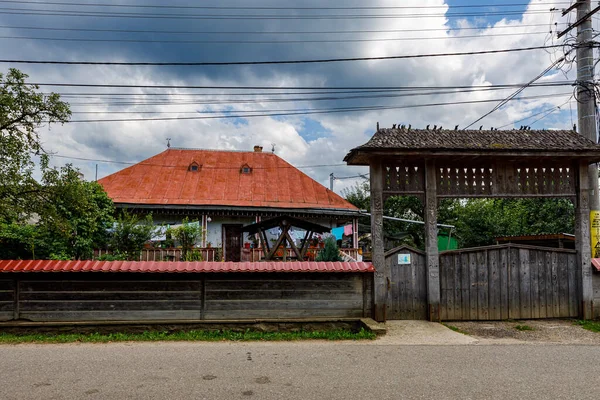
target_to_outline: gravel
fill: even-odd
[[[449,322],[446,324],[456,328],[472,337],[480,340],[479,344],[494,343],[537,343],[570,344],[600,345],[600,334],[583,329],[580,325],[576,325],[576,320],[560,319],[562,320],[535,320],[501,321]],[[532,328],[532,330],[518,330],[519,325],[522,329]]]

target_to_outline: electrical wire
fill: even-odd
[[[534,35],[547,34],[547,32],[520,32],[515,33],[480,35],[446,36],[406,38],[381,38],[359,39],[309,39],[287,40],[181,40],[175,39],[171,40],[149,39],[135,39],[83,38],[65,38],[43,37],[19,36],[0,36],[0,39],[21,40],[63,41],[72,42],[98,42],[139,43],[166,43],[189,44],[283,44],[324,43],[347,43],[370,42],[422,41],[425,40],[444,40],[467,39],[476,39],[493,37]]]
[[[152,166],[176,168],[178,167],[171,164],[162,164],[142,162],[134,162],[91,158],[72,156],[61,155],[57,153],[48,153],[47,156],[59,158],[104,163],[110,163],[128,165],[135,165]],[[290,168],[294,169],[317,168],[327,168],[332,167],[347,166],[347,164],[326,164],[314,165],[296,166],[288,165],[290,166],[281,165],[283,166],[263,167],[252,167],[253,170],[287,169]],[[241,167],[214,167],[202,165],[202,170],[239,170]],[[181,149],[172,147],[171,150],[198,150],[211,151],[207,149]],[[215,150],[218,151],[226,151],[224,150]]]
[[[549,14],[559,10],[527,10],[476,12],[468,12],[428,14],[419,13],[405,14],[306,14],[285,15],[281,14],[191,14],[139,13],[127,12],[89,11],[54,9],[44,9],[22,8],[0,7],[0,14],[13,15],[51,16],[74,17],[115,18],[146,19],[204,20],[346,20],[369,19],[406,19],[439,17],[444,18],[458,18],[499,16],[503,17],[515,15],[520,17],[524,15]]]
[[[165,30],[144,30],[122,29],[110,29],[76,28],[46,27],[32,26],[16,26],[0,25],[0,29],[46,30],[47,31],[65,31],[88,32],[134,33],[150,33],[154,35],[161,34],[208,34],[221,35],[230,34],[253,35],[274,35],[305,34],[309,35],[318,34],[354,34],[377,33],[396,33],[419,32],[437,32],[475,30],[484,30],[509,29],[529,27],[546,27],[548,24],[520,24],[517,26],[512,25],[502,26],[483,26],[455,27],[424,29],[399,29],[377,30],[347,30],[337,31],[333,30],[295,31],[207,31],[203,30],[199,31]]]
[[[299,111],[298,109],[290,110],[267,110],[245,111],[241,114],[210,116],[186,117],[161,117],[157,118],[97,119],[70,120],[70,123],[111,122],[131,122],[154,121],[187,120],[218,119],[242,118],[288,116],[319,114],[342,113],[364,111],[402,109],[438,106],[468,104],[474,104],[498,101],[502,99],[490,99],[486,100],[478,100],[438,103],[432,103],[405,105],[375,106],[343,107],[325,109],[311,109]],[[553,94],[513,98],[510,100],[526,100],[552,97],[565,95],[564,92],[559,94]],[[250,112],[259,112],[259,114],[247,114]]]
[[[486,113],[462,129],[467,129],[476,123],[480,121],[494,112],[500,108],[514,98],[532,84],[536,81],[544,76],[558,64],[564,60],[560,59],[553,63],[543,71],[526,84],[513,93],[509,96],[503,100],[491,110]]]
[[[443,86],[439,85],[433,86],[261,86],[255,85],[243,86],[237,85],[233,86],[229,85],[166,85],[112,84],[69,83],[64,83],[33,82],[28,85],[37,86],[80,87],[105,88],[125,88],[148,89],[203,89],[226,90],[358,90],[375,90],[388,91],[411,90],[430,90],[453,89],[487,88],[492,87],[513,88],[520,87],[526,83],[499,84],[483,85],[457,85]],[[562,86],[567,85],[572,86],[575,82],[571,80],[562,81],[535,83],[529,85],[533,87],[542,86]],[[270,93],[272,95],[279,93]],[[230,93],[227,95],[234,95]]]
[[[522,122],[540,115],[546,113],[550,111],[554,111],[573,101],[573,95],[571,95],[568,100],[561,104],[557,106],[552,107],[533,114],[529,116],[506,124],[498,127],[498,129],[501,129],[514,124]],[[534,123],[538,121],[537,119]]]
[[[304,64],[329,63],[363,61],[409,59],[441,57],[492,54],[518,52],[530,51],[562,46],[555,45],[553,46],[535,46],[519,48],[500,49],[476,51],[467,51],[451,53],[438,53],[368,57],[339,58],[296,60],[247,61],[224,61],[218,62],[214,61],[204,62],[122,62],[100,61],[71,61],[49,60],[36,60],[0,59],[0,63],[21,64],[41,64],[64,65],[100,65],[123,66],[229,66],[252,65],[270,65],[293,64]]]
[[[336,7],[326,6],[300,7],[296,6],[286,7],[262,6],[200,6],[178,5],[148,5],[116,3],[92,3],[70,2],[60,2],[13,0],[0,0],[0,3],[35,4],[48,5],[78,6],[93,7],[143,8],[172,9],[204,9],[227,10],[363,10],[382,9],[386,10],[393,9],[437,9],[441,8],[445,9],[449,7],[445,5],[436,6],[434,5],[404,6],[352,6]],[[453,5],[452,8],[487,8],[516,7],[531,6],[527,1],[520,3],[498,4],[481,4],[459,5]],[[566,2],[541,2],[530,4],[534,6],[545,5],[571,4]]]

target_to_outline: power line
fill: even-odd
[[[69,2],[59,2],[12,0],[0,0],[0,3],[35,4],[96,7],[142,8],[173,9],[203,9],[226,10],[364,10],[381,9],[385,10],[394,9],[432,9],[447,8],[448,6],[369,6],[362,6],[326,7],[320,6],[314,7],[300,7],[296,6],[288,7],[260,6],[200,6],[178,5],[147,5],[120,3],[91,3]],[[452,8],[486,8],[517,7],[530,6],[528,2],[521,3],[499,4],[461,5],[453,5]],[[547,5],[570,4],[570,2],[539,2],[531,5]]]
[[[225,85],[166,85],[112,84],[66,83],[33,82],[29,85],[41,86],[78,87],[105,88],[125,88],[148,89],[201,89],[224,90],[355,90],[359,91],[366,90],[389,91],[410,90],[428,90],[451,89],[486,88],[492,87],[513,88],[522,86],[524,83],[481,85],[459,85],[443,86],[439,85],[433,86],[260,86],[256,85],[244,86],[237,85],[233,86]],[[533,83],[531,86],[556,86],[573,85],[575,81],[558,81],[552,82]],[[141,95],[152,95],[149,93],[138,93]],[[285,93],[269,93],[272,95]],[[234,95],[231,92],[227,95]],[[241,95],[247,95],[242,92]]]
[[[567,101],[557,106],[552,107],[533,114],[529,116],[509,123],[498,127],[498,129],[501,129],[514,124],[522,122],[548,112],[550,111],[552,112],[562,107],[572,101],[575,101],[571,98],[574,97],[571,95]],[[532,124],[544,118],[545,116],[533,122]]]
[[[408,93],[381,93],[370,95],[337,96],[317,97],[293,98],[270,98],[240,99],[216,99],[196,100],[174,101],[176,99],[152,99],[151,101],[140,99],[113,98],[118,101],[102,102],[85,102],[81,103],[75,102],[69,102],[70,105],[86,106],[91,105],[121,106],[126,105],[204,105],[245,104],[295,102],[314,101],[332,101],[345,100],[366,99],[377,98],[375,99],[409,97],[439,95],[456,94],[476,92],[482,92],[502,90],[507,90],[507,88],[479,88],[475,89],[469,89],[446,91],[440,91]]]
[[[171,164],[161,164],[141,162],[135,162],[90,158],[71,156],[60,155],[55,153],[49,153],[48,156],[52,157],[84,161],[130,165],[137,165],[152,166],[176,168],[178,167]],[[260,167],[252,167],[253,170],[285,169],[290,168],[302,169],[305,168],[322,168],[343,166],[347,166],[347,164],[321,164],[319,165],[291,166],[292,165],[286,166]],[[203,164],[202,169],[219,170],[239,170],[239,167],[218,167],[204,166]],[[185,150],[204,150],[209,151],[208,149],[182,149]],[[176,148],[170,148],[176,150],[183,150]]]
[[[449,105],[474,104],[498,101],[502,99],[490,99],[488,100],[479,100],[441,103],[431,103],[407,105],[375,106],[344,107],[325,109],[310,109],[305,111],[291,110],[275,110],[269,111],[265,110],[249,111],[244,111],[246,114],[232,114],[214,116],[182,117],[137,118],[135,119],[130,118],[122,119],[95,119],[71,120],[70,123],[110,122],[131,122],[154,121],[185,120],[220,119],[285,116],[320,114],[343,113],[361,111],[389,110],[394,109],[402,109]],[[545,98],[565,95],[566,93],[555,94],[532,96],[516,98],[510,100],[523,100]],[[259,114],[247,114],[250,112],[262,112]]]
[[[189,44],[280,44],[303,43],[345,43],[368,42],[420,41],[427,40],[443,40],[466,39],[474,39],[494,37],[531,35],[547,35],[548,32],[522,32],[518,33],[514,33],[479,35],[447,36],[430,37],[390,38],[352,39],[309,39],[287,40],[182,40],[174,39],[170,40],[150,39],[128,39],[66,38],[19,36],[0,36],[0,39],[23,40],[62,41],[73,42],[109,42],[132,43],[166,43]]]
[[[544,76],[557,65],[563,61],[564,61],[565,57],[561,57],[561,58],[552,63],[552,64],[539,74],[531,80],[502,101],[492,109],[464,128],[465,130],[476,123],[480,121],[494,112],[500,108],[514,98],[532,84],[536,81]]]
[[[0,29],[13,29],[36,30],[59,31],[98,32],[129,33],[150,33],[154,35],[159,34],[213,34],[218,35],[231,34],[254,35],[276,35],[299,34],[352,34],[375,33],[396,33],[419,32],[442,32],[451,31],[505,29],[513,29],[517,26],[488,26],[458,27],[423,29],[400,29],[378,30],[349,30],[337,31],[333,30],[309,31],[202,31],[160,30],[144,30],[122,29],[110,29],[76,28],[43,27],[35,26],[14,26],[0,25]],[[529,27],[548,27],[548,24],[519,24],[518,28]]]
[[[409,14],[308,14],[301,15],[261,14],[170,14],[94,11],[20,8],[0,7],[0,13],[10,15],[56,16],[73,17],[118,18],[145,19],[204,20],[345,20],[368,19],[406,19],[439,17],[448,18],[482,17],[495,16],[500,16],[504,17],[513,15],[517,16],[554,13],[559,10],[526,10],[504,11],[444,13],[432,14],[415,13]]]
[[[269,65],[292,64],[304,64],[325,63],[382,60],[391,60],[442,57],[490,54],[530,51],[543,49],[563,47],[562,45],[548,45],[544,46],[534,46],[528,47],[490,50],[457,52],[453,53],[439,53],[369,57],[337,58],[324,59],[292,60],[256,61],[191,62],[124,62],[102,61],[70,61],[48,60],[29,60],[7,59],[0,59],[0,63],[23,64],[42,64],[65,65],[102,65],[125,66],[228,66],[251,65]]]

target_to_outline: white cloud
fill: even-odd
[[[62,155],[88,158],[139,161],[162,151],[169,136],[174,146],[247,150],[257,143],[270,150],[271,143],[276,143],[276,153],[295,165],[339,164],[348,150],[367,141],[377,122],[384,126],[400,123],[419,127],[435,124],[450,128],[457,124],[465,126],[493,107],[495,103],[474,104],[400,109],[347,114],[318,114],[307,116],[329,131],[320,137],[305,135],[308,125],[299,117],[260,117],[239,121],[218,119],[140,122],[74,123],[42,131],[47,148]],[[116,83],[139,85],[170,84],[188,85],[333,86],[417,86],[489,85],[526,82],[546,68],[554,59],[546,51],[492,54],[479,56],[424,58],[419,59],[272,67],[237,67],[185,68],[86,66],[19,65],[37,82]],[[107,59],[122,61],[147,60],[182,60],[295,59],[455,52],[539,46],[549,43],[547,35],[537,33],[549,30],[546,26],[524,26],[551,23],[550,13],[525,14],[521,19],[502,20],[494,24],[484,21],[479,24],[511,28],[456,31],[437,31],[394,33],[370,33],[359,35],[306,35],[305,38],[342,37],[376,38],[449,37],[443,40],[341,43],[315,43],[280,45],[171,46],[140,43],[136,45],[114,44],[71,44],[64,42],[13,41],[5,48],[11,58],[84,60]],[[447,29],[450,25],[471,29],[473,21],[451,19],[441,16],[426,18],[331,21],[277,21],[225,23],[207,28],[223,30],[340,30]],[[258,110],[293,109],[379,105],[402,105],[504,98],[511,90],[458,94],[352,100],[277,103],[269,102],[230,105],[237,113]],[[106,114],[74,114],[73,119],[138,118],[159,116],[155,114],[120,114],[116,112],[169,111],[164,117],[191,117],[193,111],[223,111],[224,105],[121,105],[117,107],[100,104],[86,106],[73,104],[73,111],[102,111]],[[527,116],[541,109],[564,103],[568,96],[560,94],[553,98],[513,102],[476,125],[497,127]],[[327,186],[330,173],[347,176],[365,172],[365,168],[349,167],[307,169],[308,174]],[[443,0],[416,1],[392,1],[376,0],[363,5],[446,6]],[[198,22],[163,21],[158,29],[200,29]],[[87,22],[73,19],[56,20],[47,18],[38,23],[43,26],[59,25],[85,27]],[[570,92],[572,88],[529,88],[523,96]],[[95,92],[114,93],[131,91],[126,89],[51,88],[63,92]],[[570,127],[570,121],[547,118],[535,127]],[[446,8],[394,10],[389,13],[445,13]],[[90,178],[94,177],[95,162],[73,161]],[[122,165],[100,163],[100,177],[120,169]],[[128,27],[114,21],[91,21],[90,26]],[[159,97],[184,98],[178,95],[192,90],[174,89]],[[30,19],[7,21],[6,16],[1,23],[31,25]],[[352,180],[336,181],[336,192],[352,184]],[[131,22],[135,29],[153,28],[148,22]],[[214,98],[229,91],[203,90]],[[563,74],[555,74],[545,80],[564,81]],[[74,102],[102,102],[95,99],[68,99]],[[521,36],[482,36],[522,32]],[[275,40],[292,39],[292,35],[278,35]],[[151,93],[153,89],[136,89],[136,93]],[[481,38],[455,38],[480,34]],[[11,34],[24,35],[23,31],[13,30]],[[76,36],[67,31],[59,36]],[[261,38],[249,35],[241,40]],[[92,35],[80,32],[80,38]],[[552,6],[544,1],[544,8]],[[287,0],[282,5],[295,3]],[[58,164],[66,161],[56,158]],[[277,96],[265,95],[263,99]]]

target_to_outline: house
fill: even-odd
[[[201,248],[219,249],[225,261],[254,261],[261,258],[262,249],[258,249],[254,236],[243,236],[242,227],[266,219],[285,215],[306,220],[331,228],[350,225],[352,234],[349,242],[354,250],[359,246],[357,233],[359,210],[348,202],[275,154],[262,151],[262,147],[256,145],[253,151],[235,151],[170,148],[148,159],[98,180],[118,208],[140,213],[152,213],[155,224],[179,224],[185,218],[199,221],[206,232]],[[269,232],[268,241],[278,237],[278,231]],[[299,241],[303,232],[292,232]],[[214,259],[214,253],[206,258]]]

